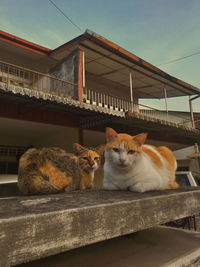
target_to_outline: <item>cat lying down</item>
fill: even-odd
[[[176,160],[171,150],[166,147],[157,147],[149,145],[144,145],[147,135],[148,134],[143,133],[133,136],[123,133],[118,134],[111,128],[106,128],[106,135],[107,143],[105,149],[104,177],[103,184],[103,188],[107,190],[128,190],[138,192],[142,192],[154,190],[171,189],[176,189],[180,186],[175,182],[175,173],[177,166]]]
[[[22,155],[19,161],[18,178],[18,187],[23,194],[45,194],[56,193],[64,191],[79,190],[89,189],[93,187],[94,172],[99,168],[101,159],[101,154],[104,148],[103,146],[96,149],[87,149],[76,143],[73,146],[75,154],[71,154],[60,148],[53,147],[37,149],[34,148],[27,151]]]

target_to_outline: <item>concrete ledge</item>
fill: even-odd
[[[51,195],[26,197],[22,196],[4,198],[0,199],[0,266],[9,266],[45,257],[100,241],[131,233],[173,220],[200,213],[200,189],[197,187],[192,188],[190,187],[177,190],[169,190],[157,192],[137,193],[123,191],[102,191],[98,190]]]
[[[200,233],[178,229],[163,227],[158,226],[144,230],[128,235],[90,245],[43,259],[20,265],[20,267],[56,267],[54,266],[64,267],[68,266],[73,267],[80,267],[84,266],[91,267],[129,267],[133,266],[138,267],[193,267],[200,267]]]

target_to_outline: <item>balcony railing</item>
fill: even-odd
[[[165,121],[175,123],[178,125],[186,126],[192,128],[192,124],[190,119],[187,119],[186,117],[170,114],[172,113],[165,111],[167,110],[160,110],[144,105],[136,103],[132,103],[132,102],[115,97],[111,96],[107,94],[88,89],[85,88],[84,93],[84,101],[87,103],[111,109],[127,112],[129,111],[139,113],[137,114],[143,115],[144,119],[148,117],[161,120],[161,121]]]
[[[75,99],[77,99],[77,84],[68,82],[66,81],[50,75],[34,71],[24,68],[20,67],[0,61],[0,82],[4,83],[12,87],[12,86],[24,88],[28,90],[36,91],[41,93],[48,94]]]
[[[68,82],[66,81],[50,75],[38,72],[1,61],[0,62],[0,85],[9,88],[13,91],[17,92],[19,90],[26,94],[40,98],[41,96],[45,99],[49,99],[53,96],[57,96],[63,99],[72,99],[77,100],[78,91],[77,88],[77,84]],[[144,119],[151,118],[174,123],[192,128],[192,122],[187,118],[183,117],[174,115],[170,113],[165,110],[160,110],[147,106],[136,103],[131,102],[120,98],[85,88],[84,90],[83,99],[84,102],[93,105],[106,108],[112,110],[127,112],[130,111],[140,115],[140,118],[142,115]],[[51,97],[44,98],[49,95]]]

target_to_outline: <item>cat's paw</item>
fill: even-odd
[[[145,184],[140,183],[136,183],[138,184],[135,184],[129,187],[129,190],[134,192],[138,192],[142,193],[146,191],[146,189],[144,185]]]
[[[105,185],[104,183],[102,188],[105,190],[118,190],[118,189],[114,184],[110,184],[106,183]]]

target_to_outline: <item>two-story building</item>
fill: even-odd
[[[97,145],[105,142],[104,137],[104,130],[106,126],[112,127],[119,132],[126,132],[133,135],[142,132],[149,132],[149,143],[167,145],[173,149],[177,149],[194,144],[200,140],[200,131],[196,127],[194,114],[192,108],[192,101],[200,96],[199,89],[168,74],[110,41],[88,30],[86,32],[74,39],[52,50],[30,42],[2,31],[0,31],[0,167],[0,173],[16,173],[17,164],[16,159],[28,147],[59,146],[71,151],[73,142],[78,142],[87,145]],[[166,99],[180,96],[189,96],[190,113],[186,115],[168,111]],[[140,99],[165,99],[162,110],[140,104]]]

